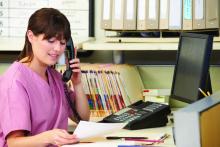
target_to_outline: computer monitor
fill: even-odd
[[[211,55],[213,41],[213,37],[209,35],[203,34],[185,33],[181,33],[180,35],[177,56],[177,61],[175,66],[172,85],[170,98],[172,99],[173,98],[183,102],[190,103],[194,102],[203,97],[204,97],[200,91],[199,90],[200,87],[203,91],[207,91],[212,92],[211,86],[211,82],[209,72],[209,63]]]

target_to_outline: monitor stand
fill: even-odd
[[[210,73],[209,71],[206,79],[206,86],[204,90],[207,94],[208,91],[211,95],[212,93],[212,89],[211,82]],[[203,95],[203,97],[204,97],[204,96]]]

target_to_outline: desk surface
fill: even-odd
[[[146,129],[134,130],[129,130],[123,129],[113,133],[109,134],[107,134],[104,136],[88,139],[86,141],[90,142],[90,141],[93,142],[99,143],[106,142],[106,146],[104,147],[108,147],[108,144],[110,144],[111,141],[112,143],[110,146],[114,147],[115,146],[117,147],[113,140],[107,140],[106,141],[105,136],[139,136],[144,136],[146,137],[153,134],[158,134],[165,133],[169,135],[169,137],[164,140],[164,143],[155,144],[155,146],[172,147],[176,147],[174,143],[173,137],[173,133],[172,129],[173,125],[172,123],[168,123],[167,126],[163,127],[155,128]],[[71,126],[74,125],[71,123],[69,127],[73,128],[75,126]],[[84,147],[87,145],[84,143],[81,145]],[[79,146],[80,144],[76,145],[70,145],[73,146]],[[92,146],[91,142],[90,144],[90,146]]]

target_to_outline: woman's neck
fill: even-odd
[[[23,58],[23,59],[18,62],[20,62],[24,64],[28,67],[33,71],[36,73],[46,81],[48,81],[47,72],[46,74],[47,66],[45,65],[40,63],[33,59],[32,61],[28,62],[21,62],[23,61],[27,61],[26,58]]]

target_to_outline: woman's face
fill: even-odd
[[[32,45],[33,55],[33,61],[41,64],[45,64],[45,66],[48,66],[56,64],[60,56],[64,51],[66,47],[66,40],[57,40],[56,36],[48,39],[44,39],[44,34],[41,34],[37,36],[34,35],[32,31],[28,31],[28,35],[29,41],[30,41]]]

